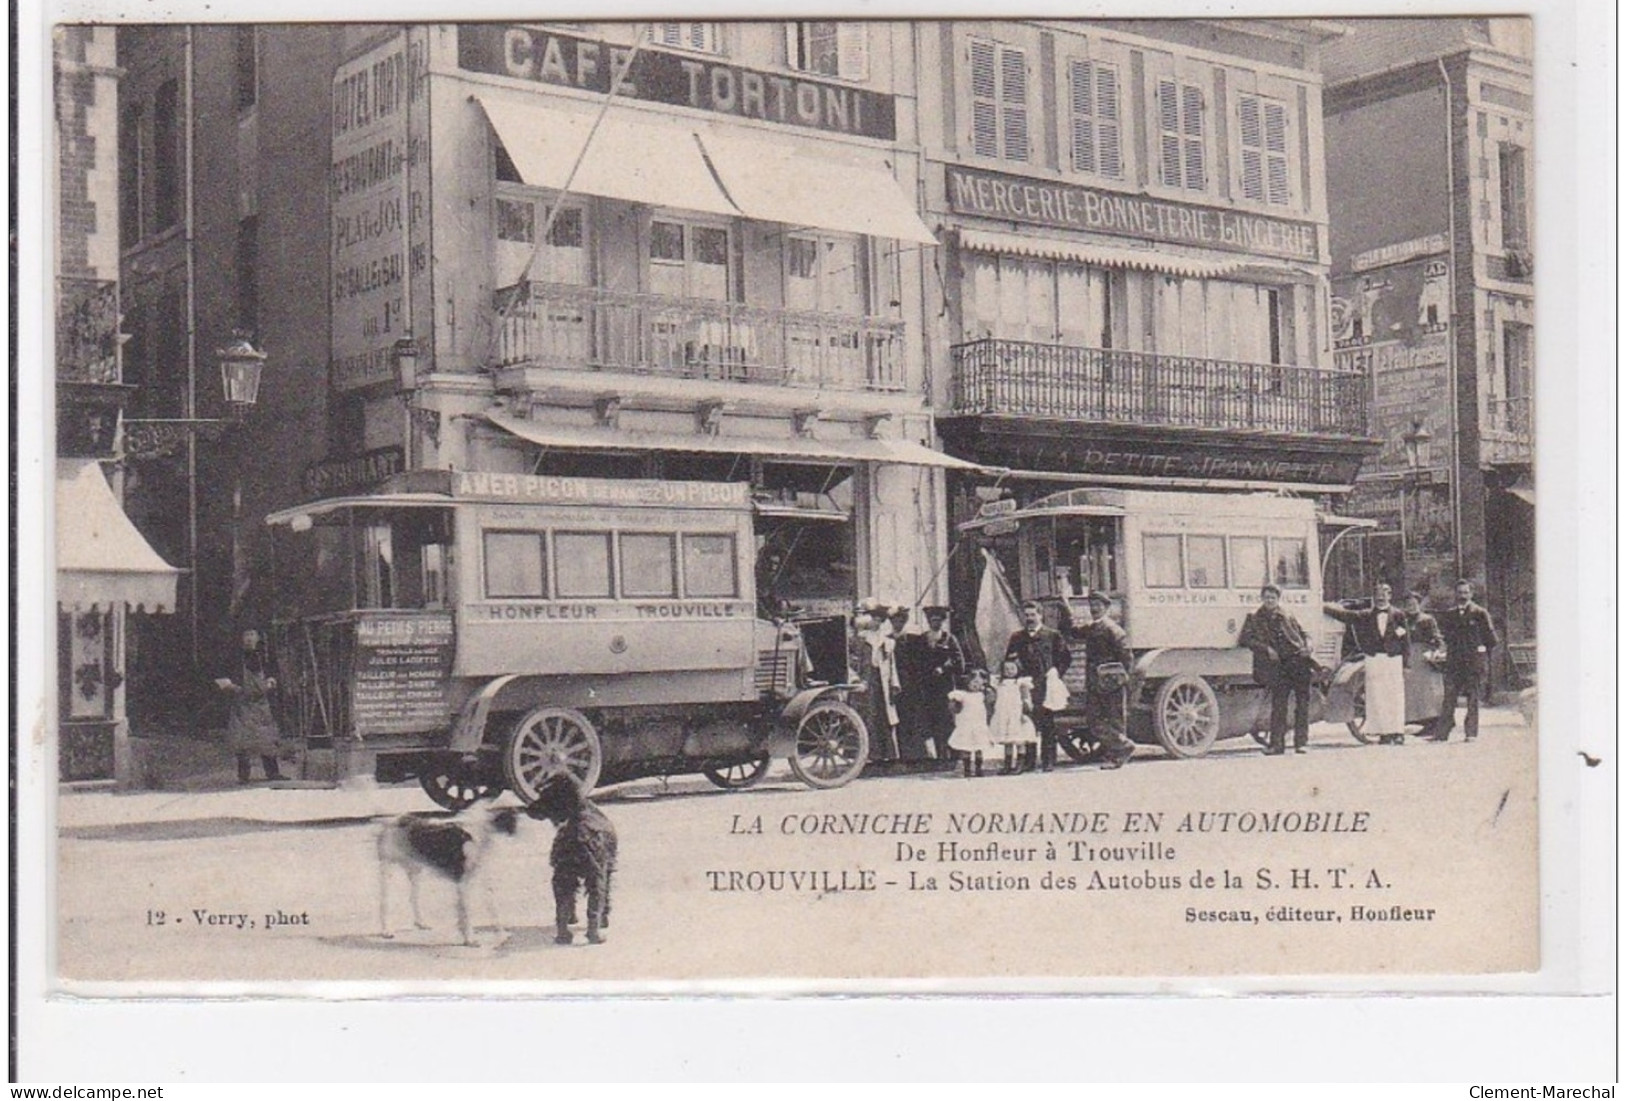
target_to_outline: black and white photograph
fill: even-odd
[[[1574,300],[1536,302],[1537,270],[1575,265],[1543,244],[1536,189],[1567,186],[1537,139],[1537,19],[1524,14],[1237,18],[541,19],[447,10],[404,22],[149,21],[136,11],[48,22],[45,358],[47,569],[20,582],[48,594],[36,754],[48,807],[48,987],[71,998],[297,994],[314,983],[430,994],[455,985],[572,994],[722,993],[784,982],[793,994],[1149,992],[1148,981],[1262,984],[1273,991],[1579,990],[1573,910],[1554,924],[1545,841],[1577,838],[1581,802],[1613,799],[1613,731],[1573,722],[1575,670],[1542,653],[1537,577],[1574,600],[1575,546],[1546,562],[1549,483],[1537,461],[1537,410],[1582,370],[1539,331],[1573,326]]]

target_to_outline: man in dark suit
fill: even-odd
[[[1260,588],[1261,606],[1247,616],[1238,638],[1238,645],[1253,651],[1253,681],[1271,689],[1271,713],[1269,743],[1263,752],[1267,755],[1284,755],[1288,703],[1293,702],[1294,748],[1297,753],[1307,753],[1310,692],[1315,665],[1312,648],[1305,632],[1294,616],[1280,607],[1281,590],[1271,582]]]
[[[1088,677],[1085,698],[1085,711],[1090,735],[1101,743],[1103,754],[1102,769],[1120,769],[1133,755],[1134,749],[1125,732],[1128,673],[1133,667],[1134,658],[1125,630],[1108,615],[1112,599],[1106,592],[1094,591],[1089,594],[1088,605],[1092,618],[1077,634],[1083,643]]]
[[[1351,626],[1356,649],[1365,660],[1365,713],[1368,732],[1377,733],[1380,745],[1402,744],[1404,740],[1405,701],[1403,673],[1410,646],[1409,620],[1391,604],[1392,588],[1381,581],[1375,587],[1372,607],[1364,610],[1351,610],[1333,602],[1323,605],[1325,615]]]
[[[1032,679],[1033,721],[1040,738],[1040,764],[1043,771],[1053,771],[1057,748],[1053,713],[1044,707],[1047,675],[1051,668],[1064,677],[1072,659],[1070,649],[1061,633],[1044,625],[1041,605],[1034,601],[1027,601],[1021,608],[1024,628],[1011,636],[1006,647],[1006,659],[1013,656],[1017,659],[1021,675]]]
[[[1473,600],[1474,591],[1471,582],[1464,579],[1456,584],[1456,606],[1441,612],[1436,618],[1446,649],[1444,700],[1443,707],[1428,736],[1431,741],[1447,741],[1455,725],[1455,706],[1459,695],[1468,698],[1465,729],[1468,742],[1478,735],[1480,698],[1484,690],[1490,651],[1500,644],[1489,612]]]

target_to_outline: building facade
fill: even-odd
[[[1066,483],[1336,494],[1348,490],[1367,452],[1365,376],[1332,362],[1328,313],[1327,203],[1318,50],[1338,29],[1308,23],[1168,21],[1033,22],[917,24],[926,210],[944,232],[940,297],[933,297],[936,422],[945,447],[955,455],[1012,471],[998,482],[1028,500]],[[956,478],[955,520],[974,514],[989,477]],[[969,600],[973,563],[965,562],[955,577],[958,598]]]
[[[1501,682],[1533,675],[1535,630],[1533,129],[1531,23],[1523,19],[1489,20],[1361,20],[1356,33],[1326,51],[1327,176],[1330,193],[1336,359],[1347,368],[1372,373],[1373,429],[1383,448],[1362,474],[1349,511],[1380,521],[1380,528],[1350,545],[1344,571],[1370,580],[1382,576],[1445,599],[1459,576],[1476,582],[1509,644],[1496,660]]]

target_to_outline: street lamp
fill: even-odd
[[[245,334],[237,333],[229,344],[215,351],[220,363],[224,397],[234,418],[240,418],[248,408],[256,404],[263,368],[268,354],[256,349]]]
[[[1413,473],[1431,469],[1431,442],[1433,437],[1422,419],[1418,418],[1412,421],[1412,430],[1402,438],[1405,446],[1408,466]]]

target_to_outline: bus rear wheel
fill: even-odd
[[[581,713],[569,708],[542,705],[519,720],[508,740],[503,755],[505,772],[510,788],[527,804],[534,802],[544,781],[561,771],[573,776],[585,794],[596,786],[601,773],[603,761],[600,739],[591,722]]]
[[[1217,740],[1220,724],[1219,700],[1210,685],[1200,675],[1180,674],[1165,681],[1157,690],[1153,707],[1154,732],[1159,742],[1173,757],[1193,758],[1205,755]]]
[[[455,766],[437,767],[431,768],[419,776],[420,786],[436,804],[450,811],[459,812],[483,799],[494,798],[500,791],[500,786],[470,779],[465,770]]]

